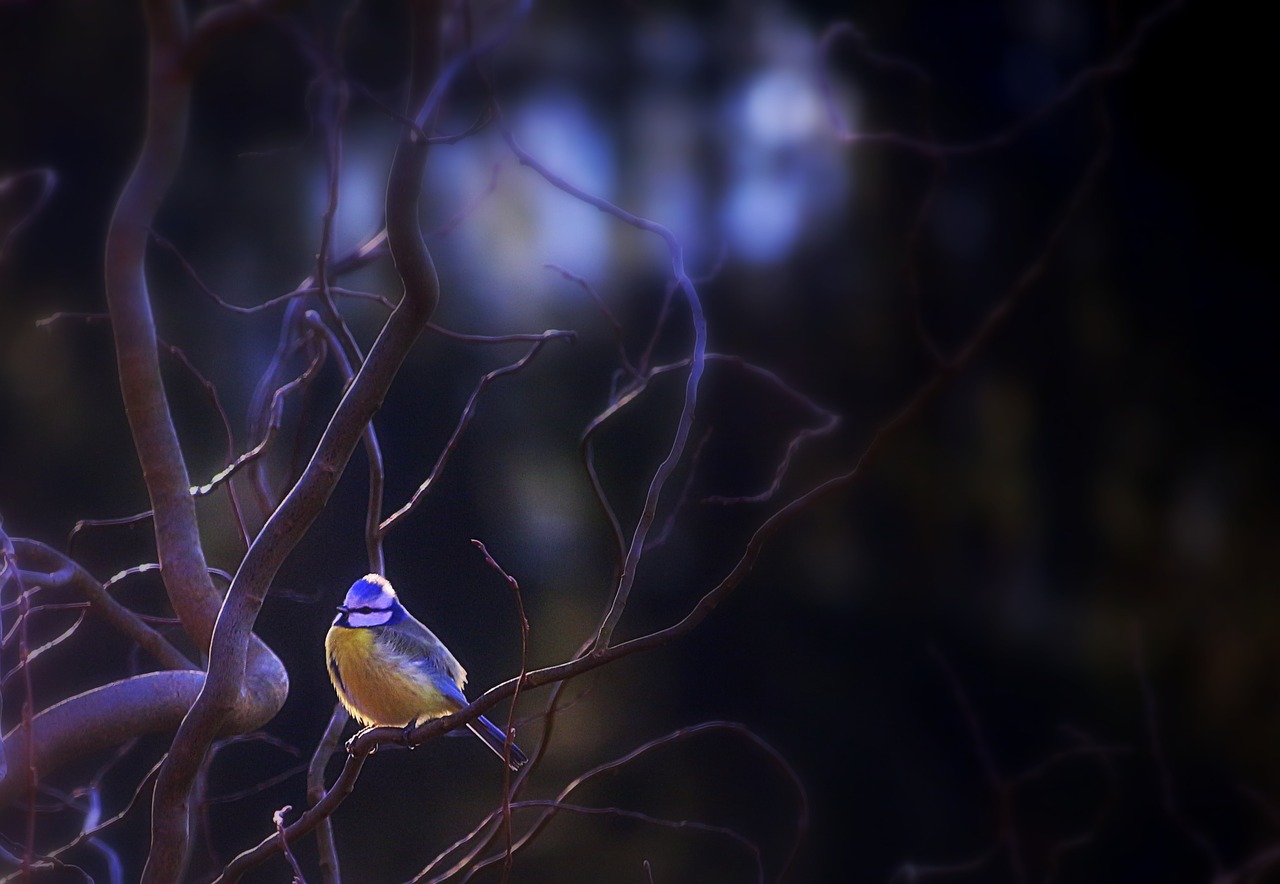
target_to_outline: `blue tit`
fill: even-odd
[[[439,639],[403,607],[389,581],[377,574],[369,574],[352,584],[325,639],[327,670],[340,701],[356,719],[367,725],[404,726],[450,714],[468,705],[462,689],[467,679],[465,670]],[[507,758],[503,732],[482,715],[466,726],[500,757]],[[527,757],[513,742],[509,748],[509,766],[516,771],[528,761]]]

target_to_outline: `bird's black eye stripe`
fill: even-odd
[[[371,614],[389,611],[390,608],[375,607],[367,606],[362,606],[360,607],[351,607],[346,609],[347,614]]]

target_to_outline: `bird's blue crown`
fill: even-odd
[[[384,609],[393,605],[397,600],[396,593],[388,580],[380,575],[374,574],[369,574],[354,583],[347,592],[344,602],[344,606],[350,608],[366,608]]]

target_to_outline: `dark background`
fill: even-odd
[[[686,641],[576,682],[534,794],[548,797],[573,775],[676,728],[716,719],[742,722],[789,760],[806,786],[812,819],[795,879],[885,881],[909,864],[948,867],[947,880],[1202,881],[1279,842],[1277,474],[1275,160],[1266,132],[1276,37],[1236,4],[1178,3],[1116,71],[1062,103],[1054,100],[1079,72],[1115,56],[1154,3],[749,4],[546,3],[488,63],[519,138],[559,173],[676,230],[698,275],[715,351],[742,354],[843,418],[835,434],[805,446],[780,499],[852,467],[878,427],[935,372],[913,316],[945,353],[955,353],[1033,262],[1046,268],[995,335],[906,429],[884,440],[864,477],[808,512],[771,543],[743,587]],[[609,587],[611,543],[576,458],[579,433],[605,403],[617,355],[609,326],[582,291],[541,265],[553,261],[589,278],[623,322],[632,359],[646,343],[662,298],[666,260],[646,238],[567,200],[506,156],[495,189],[453,233],[431,239],[445,290],[437,322],[477,334],[573,327],[581,336],[491,389],[438,487],[388,543],[388,576],[472,671],[472,695],[516,671],[520,647],[511,597],[467,542],[479,537],[521,583],[532,626],[530,663],[558,663],[594,628]],[[0,3],[0,177],[37,166],[55,171],[56,191],[0,259],[0,510],[7,532],[62,546],[76,520],[139,513],[147,502],[119,400],[109,335],[103,324],[33,325],[55,311],[102,311],[102,237],[141,134],[144,30],[134,3]],[[308,116],[310,72],[285,28],[262,26],[220,44],[197,77],[187,158],[157,226],[223,298],[247,305],[287,291],[312,269],[323,203],[323,148]],[[468,740],[445,740],[415,752],[376,756],[334,821],[351,881],[409,877],[495,803],[501,771]],[[719,732],[667,747],[578,796],[581,802],[733,827],[759,844],[768,876],[777,873],[797,811],[785,777],[747,741]],[[328,509],[284,567],[258,628],[292,673],[290,701],[266,730],[309,755],[332,707],[319,649],[334,603],[363,571],[364,466],[359,453]],[[642,880],[649,859],[655,881],[750,879],[751,859],[727,838],[609,818],[561,818],[515,870],[515,881]],[[423,337],[379,417],[393,508],[428,472],[478,377],[520,353]],[[279,313],[235,317],[205,299],[169,254],[153,251],[150,276],[159,329],[216,383],[243,450],[247,399],[273,347]],[[813,419],[786,397],[722,366],[711,368],[695,435],[712,428],[690,487],[693,498],[764,489],[789,437]],[[623,636],[669,625],[726,572],[770,506],[693,504],[642,567]],[[863,130],[925,137],[922,108],[941,143],[979,142],[1048,107],[1024,132],[944,163],[882,145],[838,145],[820,100],[818,38],[835,21],[854,21],[876,49],[920,66],[928,86],[835,42],[826,69]],[[681,386],[673,374],[600,436],[600,466],[625,525],[636,519],[647,476],[668,444]],[[338,243],[349,247],[373,229],[395,124],[359,95],[352,105]],[[442,225],[483,190],[504,149],[492,131],[435,152],[426,184],[427,227]],[[352,78],[397,107],[405,54],[399,4],[364,3],[346,60]],[[37,664],[41,705],[129,667],[128,649],[91,623],[72,647]],[[199,384],[170,360],[166,377],[193,478],[203,482],[227,460],[222,430]],[[300,776],[210,810],[210,830],[221,861],[269,832],[271,810],[304,801]],[[255,741],[222,749],[210,772],[210,795],[231,795],[299,762]],[[144,525],[81,533],[75,553],[100,579],[154,557]],[[212,564],[232,570],[241,553],[221,495],[201,504]],[[1045,246],[1087,164],[1104,143],[1107,164],[1052,255]],[[137,746],[106,782],[115,807],[164,747],[158,738]],[[143,807],[108,837],[135,878],[147,828]],[[165,611],[154,574],[122,582],[119,597],[151,614]],[[464,77],[441,126],[455,132],[475,117],[480,90]],[[337,7],[304,4],[291,20],[319,40],[332,33]],[[382,314],[357,301],[347,315],[366,346]],[[395,295],[390,267],[378,265],[348,284]],[[339,387],[331,372],[319,384],[304,441]],[[663,358],[684,352],[688,314],[677,307]],[[21,703],[18,682],[5,685],[6,730]]]

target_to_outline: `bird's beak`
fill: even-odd
[[[340,612],[349,614],[350,610],[347,606],[343,605],[339,605],[336,609]]]

